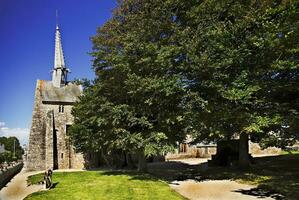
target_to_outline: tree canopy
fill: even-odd
[[[234,138],[237,134],[248,138],[248,134],[265,145],[285,145],[298,139],[298,119],[299,93],[298,89],[299,9],[299,3],[295,1],[223,0],[127,0],[120,1],[111,19],[98,29],[97,34],[92,38],[93,46],[94,69],[97,77],[92,83],[86,84],[84,93],[73,110],[75,120],[71,135],[78,151],[92,149],[96,151],[117,149],[149,155],[153,155],[171,150],[177,142],[183,141],[187,134],[191,134],[196,141],[214,141]]]

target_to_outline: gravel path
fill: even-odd
[[[38,172],[27,172],[24,170],[23,170],[15,176],[0,192],[0,200],[21,200],[23,199],[30,194],[38,191],[44,188],[43,187],[42,185],[37,185],[27,186],[27,180],[28,176],[35,175],[33,174],[41,173],[40,171]]]
[[[256,186],[237,183],[238,182],[227,180],[211,180],[203,181],[199,182],[194,180],[186,180],[182,181],[175,181],[171,182],[170,187],[185,197],[191,200],[230,200],[234,199],[243,200],[273,200],[273,198],[264,196],[259,192],[255,192]],[[200,164],[204,164],[208,159],[192,159],[188,159],[176,160],[176,161],[187,164],[191,166]],[[207,165],[202,165],[202,167],[207,167]]]
[[[255,196],[243,194],[242,192],[246,192],[250,191],[256,187],[244,184],[240,184],[236,182],[227,180],[213,180],[209,181],[197,182],[193,180],[187,180],[185,181],[175,181],[170,184],[170,187],[185,197],[191,200],[231,200],[235,199],[242,200],[273,200],[273,198],[267,197]]]
[[[208,169],[207,159],[190,158],[186,159],[179,159],[168,161],[169,162],[153,163],[149,164],[149,168],[152,174],[156,175],[161,178],[166,178],[170,183],[170,187],[183,196],[191,200],[235,200],[233,199],[242,200],[272,200],[271,195],[267,194],[267,191],[263,191],[259,189],[253,185],[241,184],[234,181],[226,180],[208,180],[198,181],[193,179],[193,177],[188,175],[188,171],[201,168],[203,170]]]

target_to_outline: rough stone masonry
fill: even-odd
[[[27,170],[43,170],[51,168],[54,169],[80,169],[84,167],[84,160],[83,155],[75,152],[67,134],[69,128],[73,122],[73,118],[71,111],[73,104],[78,100],[78,96],[82,93],[82,86],[67,82],[67,75],[69,71],[65,65],[63,52],[62,48],[60,30],[58,25],[56,26],[55,47],[55,53],[54,68],[52,72],[52,81],[41,80],[37,80],[35,92],[34,108],[32,118],[32,122],[29,139],[29,145],[27,159]]]

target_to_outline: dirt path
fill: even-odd
[[[196,169],[196,170],[200,169],[204,170],[208,168],[207,159],[187,158],[189,159],[179,159],[173,160],[166,162],[157,163],[153,163],[149,165],[150,172],[155,175],[170,182],[170,187],[172,188],[183,196],[191,200],[230,200],[234,199],[243,200],[273,200],[267,191],[263,191],[257,188],[257,186],[237,183],[238,182],[227,180],[204,180],[200,181],[195,178],[194,177],[191,172]]]
[[[30,194],[38,191],[42,189],[44,187],[41,185],[37,185],[27,186],[27,180],[28,176],[30,176],[41,172],[27,172],[24,170],[23,170],[13,178],[0,192],[0,200],[21,200]]]
[[[185,197],[191,200],[230,200],[234,199],[243,200],[273,200],[273,198],[267,197],[255,196],[243,194],[244,193],[252,191],[256,187],[251,185],[240,184],[236,182],[227,180],[216,180],[197,182],[193,180],[188,180],[184,181],[175,181],[170,184],[170,187]]]
[[[191,200],[230,200],[234,199],[243,200],[273,200],[273,198],[264,196],[259,192],[256,192],[256,186],[237,183],[238,182],[227,180],[211,180],[203,181],[199,182],[194,180],[186,180],[182,181],[173,181],[169,186],[185,197]],[[207,159],[190,159],[174,160],[186,164],[193,166],[201,164],[201,168],[207,168]]]

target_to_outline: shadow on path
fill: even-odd
[[[248,190],[244,189],[237,190],[233,191],[236,192],[241,193],[246,195],[255,196],[259,198],[263,198],[270,197],[276,200],[284,200],[286,199],[285,196],[282,195],[268,190],[266,190],[259,188],[253,188]]]
[[[207,163],[203,163],[195,165],[191,165],[177,161],[173,161],[162,163],[150,163],[148,168],[150,173],[159,178],[172,183],[175,181],[181,181],[192,180],[199,182],[210,180],[243,180],[241,181],[253,185],[258,185],[253,189],[239,190],[235,191],[247,195],[259,197],[270,197],[274,199],[281,200],[283,199],[298,200],[299,192],[298,188],[299,184],[299,154],[295,155],[288,155],[270,156],[254,158],[254,163],[249,169],[241,170],[236,167],[208,167]]]
[[[195,165],[189,165],[189,164],[178,161],[170,161],[166,162],[162,162],[150,163],[148,165],[148,169],[149,173],[159,178],[169,182],[176,181],[182,181],[190,179],[200,181],[204,179],[199,172],[200,171],[205,171],[208,167],[207,168],[207,163],[203,163]]]

